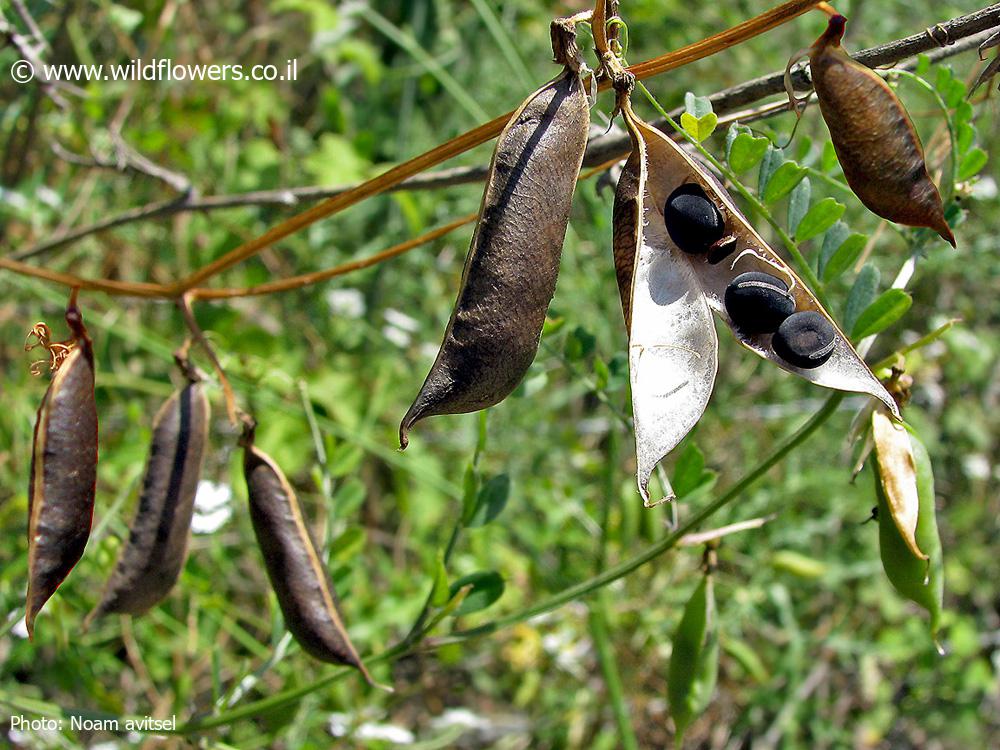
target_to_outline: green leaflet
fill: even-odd
[[[930,632],[936,643],[942,609],[943,591],[943,562],[942,549],[937,527],[932,466],[926,449],[910,428],[908,428],[915,463],[919,510],[915,535],[918,546],[930,559],[926,562],[914,556],[893,520],[887,499],[877,471],[875,485],[878,507],[880,554],[887,577],[900,594],[927,610],[930,617]]]
[[[668,674],[668,694],[671,713],[676,726],[676,745],[680,747],[684,732],[705,709],[713,696],[718,672],[719,646],[713,582],[711,575],[705,575],[688,602],[673,640],[673,647]]]

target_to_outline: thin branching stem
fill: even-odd
[[[209,359],[218,377],[223,390],[228,419],[235,428],[240,426],[240,412],[236,404],[235,394],[222,366],[213,348],[197,322],[191,307],[191,302],[186,294],[177,300],[177,305],[181,312],[186,324],[192,335]]]

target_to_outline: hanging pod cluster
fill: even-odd
[[[29,513],[28,536],[28,580],[25,623],[29,636],[33,638],[35,617],[82,556],[90,534],[94,507],[98,453],[98,425],[94,388],[94,359],[92,346],[74,293],[65,315],[73,343],[62,344],[70,350],[58,367],[39,408],[35,425],[28,494]]]
[[[319,660],[357,668],[369,684],[375,684],[350,639],[339,612],[336,595],[327,570],[311,537],[295,492],[274,460],[254,445],[254,426],[247,426],[242,441],[244,448],[244,474],[248,490],[250,515],[256,538],[263,557],[267,573],[289,631],[307,653]]]
[[[880,553],[886,575],[900,594],[925,609],[929,613],[931,636],[937,641],[943,602],[943,554],[937,527],[933,473],[927,450],[911,428],[893,422],[884,411],[876,409],[871,417],[875,464],[874,468]]]
[[[88,617],[87,622],[108,613],[143,614],[165,598],[178,580],[186,558],[195,498],[207,443],[210,418],[210,407],[200,375],[185,357],[177,356],[177,361],[188,382],[165,402],[154,418],[151,449],[147,460],[139,503],[130,528],[130,534],[98,605]]]
[[[841,46],[847,19],[835,14],[828,22],[828,27],[808,51],[813,85],[838,158],[849,186],[867,208],[885,219],[906,225],[931,228],[952,245],[956,245],[955,238],[945,219],[940,193],[928,173],[920,140],[902,103],[884,80],[869,68],[852,59]]]
[[[49,351],[55,375],[41,403],[35,428],[29,492],[27,631],[33,638],[35,617],[82,556],[90,532],[94,507],[98,443],[93,349],[74,296],[65,314],[73,339],[53,344],[47,326],[36,324],[31,334]],[[141,615],[162,601],[176,584],[187,556],[194,504],[208,442],[210,407],[201,375],[187,358],[187,345],[174,357],[188,382],[164,403],[154,418],[151,445],[145,468],[142,489],[128,538],[99,601],[84,624],[109,613]],[[307,528],[296,494],[274,461],[254,446],[254,428],[248,425],[242,438],[251,519],[267,572],[290,632],[308,654],[323,661],[352,666],[374,684],[344,628],[331,579]]]
[[[613,221],[613,253],[628,336],[629,365],[636,441],[638,486],[645,503],[651,504],[647,484],[654,468],[694,427],[707,406],[717,372],[717,340],[711,313],[719,315],[741,344],[763,358],[820,386],[873,395],[897,415],[895,403],[809,289],[749,224],[720,183],[670,138],[634,115],[627,87],[619,93],[619,105],[632,141],[632,151],[622,171],[615,193]]]
[[[479,217],[464,268],[459,295],[436,360],[416,398],[400,424],[400,447],[407,447],[409,429],[427,416],[471,412],[499,403],[515,389],[534,359],[548,306],[555,291],[561,253],[569,217],[571,201],[587,141],[589,122],[589,104],[582,77],[583,66],[572,19],[560,19],[551,23],[554,60],[564,66],[562,73],[528,97],[501,132],[493,155]]]

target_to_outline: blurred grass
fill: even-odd
[[[948,658],[936,658],[919,614],[896,596],[879,569],[875,525],[861,525],[874,502],[868,471],[853,484],[844,439],[860,399],[850,399],[804,450],[793,454],[713,519],[714,526],[776,512],[766,527],[725,539],[716,582],[723,652],[717,700],[688,731],[689,747],[988,747],[999,743],[1000,593],[996,580],[999,367],[996,181],[989,196],[969,199],[958,252],[931,244],[912,284],[914,307],[874,348],[873,361],[955,315],[964,323],[908,361],[917,384],[907,418],[919,428],[934,461],[945,550]],[[52,235],[62,220],[84,223],[170,195],[164,186],[141,175],[69,166],[46,148],[54,139],[77,153],[107,148],[107,126],[125,100],[124,139],[150,158],[188,175],[204,194],[355,180],[458,134],[472,123],[455,94],[462,90],[487,116],[506,111],[551,74],[547,20],[574,7],[523,2],[330,4],[320,0],[285,0],[251,5],[228,0],[197,13],[190,4],[106,3],[57,8],[29,2],[59,60],[124,61],[139,51],[186,62],[280,63],[297,57],[300,77],[293,83],[92,83],[65,115],[42,103],[28,170],[0,196],[5,253]],[[218,397],[205,479],[233,488],[232,518],[213,534],[197,535],[179,586],[167,602],[130,626],[137,651],[126,647],[123,623],[114,619],[78,630],[109,573],[133,508],[153,412],[170,388],[172,350],[183,341],[183,323],[172,306],[85,295],[85,314],[97,345],[101,448],[96,522],[107,529],[41,615],[34,645],[9,631],[24,606],[26,483],[34,412],[46,383],[30,378],[21,345],[27,328],[42,318],[60,330],[64,291],[4,274],[0,299],[0,524],[1,698],[13,713],[36,705],[187,719],[213,710],[251,674],[258,679],[235,706],[304,686],[330,673],[292,645],[270,663],[284,632],[252,541],[237,450]],[[427,594],[438,551],[461,507],[463,475],[477,440],[476,416],[438,417],[420,425],[406,454],[396,452],[396,427],[432,360],[453,303],[471,228],[381,266],[283,296],[198,306],[197,312],[241,395],[261,420],[259,443],[282,465],[323,537],[349,629],[363,652],[380,652],[408,631]],[[464,629],[537,602],[589,576],[603,552],[610,567],[664,535],[668,509],[643,510],[633,483],[632,438],[615,415],[629,412],[621,316],[609,250],[611,195],[590,181],[579,186],[551,319],[538,359],[516,394],[491,412],[480,474],[512,477],[511,497],[498,521],[463,533],[448,570],[452,579],[481,570],[499,570],[507,584],[498,604],[455,623]],[[470,747],[618,747],[619,732],[588,621],[591,599],[478,639],[375,668],[397,694],[373,693],[353,678],[332,684],[291,710],[277,710],[207,732],[206,745],[326,747],[331,716],[348,729],[350,746],[386,747],[388,740],[366,739],[391,724],[427,742],[452,737],[456,708],[470,711],[478,725],[460,740]],[[640,747],[664,747],[672,737],[665,704],[669,639],[697,577],[698,549],[668,554],[608,588],[605,625]],[[720,372],[711,406],[692,437],[724,490],[761,459],[828,395],[748,356],[721,330]],[[288,212],[264,206],[139,223],[58,250],[45,263],[90,275],[169,281],[259,233]],[[478,207],[481,185],[380,197],[291,238],[217,281],[238,286],[319,268],[378,250]],[[809,15],[763,37],[648,83],[665,107],[784,66],[787,55],[815,39],[822,21]],[[735,2],[701,6],[649,0],[625,4],[632,61],[680,46],[764,9],[765,3]],[[848,2],[850,50],[876,44],[973,8],[970,4]],[[3,79],[0,139],[26,125],[32,91]],[[907,236],[884,230],[871,259],[890,280],[906,256]],[[927,144],[941,122],[931,99],[904,85],[902,93]],[[827,132],[811,110],[788,152],[818,151]],[[996,153],[996,95],[976,108],[982,146]],[[374,9],[419,45],[407,51],[365,22]],[[878,223],[854,201],[836,192],[852,229],[872,234]],[[803,578],[774,557],[786,550],[819,562],[823,575]],[[306,393],[327,453],[326,492],[301,394]],[[839,312],[852,281],[850,273],[825,289]],[[678,509],[682,521],[711,499],[697,494]],[[970,75],[974,52],[950,62],[960,79]],[[760,127],[786,135],[793,119],[785,114]],[[68,746],[113,739],[69,733]],[[485,145],[455,163],[485,163]],[[601,361],[610,374],[601,393],[594,391]],[[989,165],[980,184],[987,188],[997,172]],[[15,57],[0,49],[0,70]],[[706,144],[720,154],[721,133]]]

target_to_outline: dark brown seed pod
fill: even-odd
[[[836,332],[834,328],[824,316],[814,311],[801,311],[790,316],[781,323],[772,339],[772,345],[775,353],[791,365],[803,369],[814,369],[825,363],[832,355],[836,345]]]
[[[823,117],[828,126],[836,153],[850,187],[866,207],[874,213],[893,222],[932,229],[955,247],[955,238],[945,219],[940,194],[928,173],[920,140],[900,100],[882,78],[847,55],[840,44],[847,20],[838,15],[831,18],[826,32],[809,49],[810,71]]]
[[[39,408],[35,427],[29,486],[28,571],[25,623],[29,636],[33,638],[35,617],[82,556],[90,533],[94,506],[98,452],[98,425],[94,389],[94,362],[92,345],[80,312],[72,300],[66,312],[66,320],[73,337],[73,347],[57,370]]]
[[[728,315],[741,330],[752,334],[773,333],[785,319],[795,312],[795,301],[793,296],[789,293],[787,283],[775,276],[763,272],[751,271],[740,274],[726,288],[724,302]]]
[[[457,300],[440,351],[418,395],[400,424],[400,446],[407,447],[409,429],[418,421],[432,415],[472,412],[499,403],[518,385],[534,358],[548,306],[554,293],[573,192],[587,142],[589,106],[580,71],[582,65],[572,25],[553,23],[553,45],[557,61],[565,66],[563,73],[531,95],[518,109],[499,136]]]
[[[359,670],[369,684],[374,684],[350,639],[341,618],[334,589],[306,525],[296,494],[279,468],[271,458],[253,445],[253,429],[244,436],[244,472],[248,489],[251,520],[272,587],[275,592],[288,629],[305,651],[321,661],[351,666]]]
[[[196,380],[173,394],[161,408],[154,419],[151,449],[147,461],[139,504],[130,528],[130,536],[121,553],[115,569],[98,605],[88,617],[88,622],[107,613],[143,614],[164,599],[176,583],[186,558],[195,498],[203,461],[210,419],[210,406],[202,384]]]

